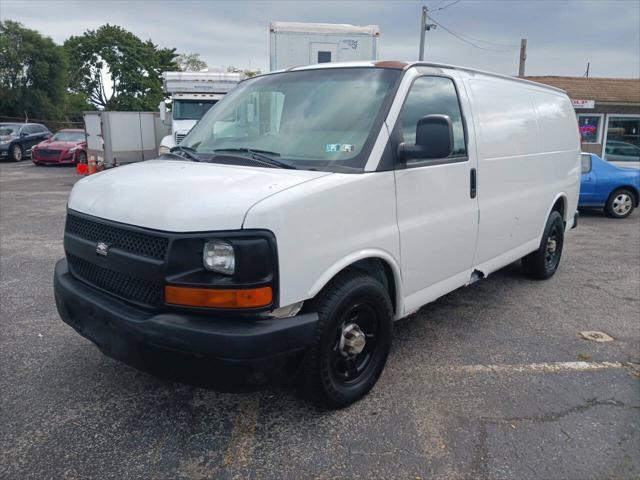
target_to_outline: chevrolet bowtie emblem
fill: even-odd
[[[99,255],[104,256],[108,256],[109,246],[107,243],[102,242],[98,242],[96,248],[96,253]]]

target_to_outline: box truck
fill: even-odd
[[[370,60],[378,60],[378,43],[380,36],[380,28],[376,25],[358,26],[342,24],[285,22],[271,22],[270,27],[270,71],[290,68],[296,66],[321,63]]]
[[[236,72],[218,72],[207,71],[203,72],[164,72],[162,76],[165,91],[171,96],[171,109],[169,113],[164,101],[159,106],[161,120],[170,126],[171,133],[162,139],[159,150],[160,155],[167,152],[181,141],[202,116],[243,78],[243,74]]]
[[[63,320],[114,358],[145,368],[139,354],[150,350],[166,356],[172,351],[196,357],[234,375],[286,365],[298,374],[301,389],[309,398],[340,408],[364,396],[378,380],[390,350],[393,323],[451,291],[480,280],[520,258],[526,276],[548,280],[558,269],[568,232],[575,224],[581,172],[579,131],[571,101],[563,91],[521,79],[434,63],[389,61],[307,66],[247,79],[198,123],[171,155],[78,181],[70,193],[64,237],[65,258],[56,263],[54,279],[57,308]],[[256,102],[262,104],[264,115],[254,115]]]
[[[121,165],[156,158],[161,139],[166,133],[166,129],[160,120],[160,114],[155,112],[99,111],[88,111],[83,113],[85,127],[87,147],[86,155],[88,164],[92,167],[92,173],[96,169],[110,168]]]

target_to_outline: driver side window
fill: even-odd
[[[453,81],[449,78],[432,76],[418,77],[413,84],[403,107],[401,118],[404,142],[411,145],[415,144],[417,123],[419,119],[427,115],[437,114],[449,116],[453,127],[453,145],[451,157],[458,157],[467,155],[462,116],[457,94]]]

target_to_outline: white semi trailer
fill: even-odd
[[[171,127],[171,134],[164,137],[160,143],[159,154],[166,153],[180,142],[204,114],[239,82],[243,79],[243,74],[234,72],[163,72],[163,82],[165,91],[171,95],[171,111],[168,112],[165,102],[160,103],[160,119]]]
[[[378,60],[379,51],[378,43],[380,36],[380,30],[378,25],[357,26],[345,24],[310,23],[290,22],[271,22],[270,27],[270,71],[285,69],[304,65],[334,62]]]

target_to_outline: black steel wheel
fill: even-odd
[[[303,393],[309,398],[332,408],[341,408],[347,406],[361,398],[374,386],[384,367],[390,349],[393,312],[392,304],[386,289],[379,281],[364,273],[355,271],[343,273],[318,295],[314,301],[319,318],[313,342],[306,354],[300,380]]]
[[[354,305],[344,313],[339,323],[339,328],[335,329],[333,347],[329,353],[331,373],[336,380],[345,384],[350,384],[358,381],[367,370],[375,356],[380,327],[380,316],[371,303],[361,303]]]
[[[525,272],[529,277],[537,279],[547,279],[554,275],[559,265],[563,248],[565,224],[560,213],[556,211],[552,211],[547,221],[539,248],[522,259],[523,268]]]

